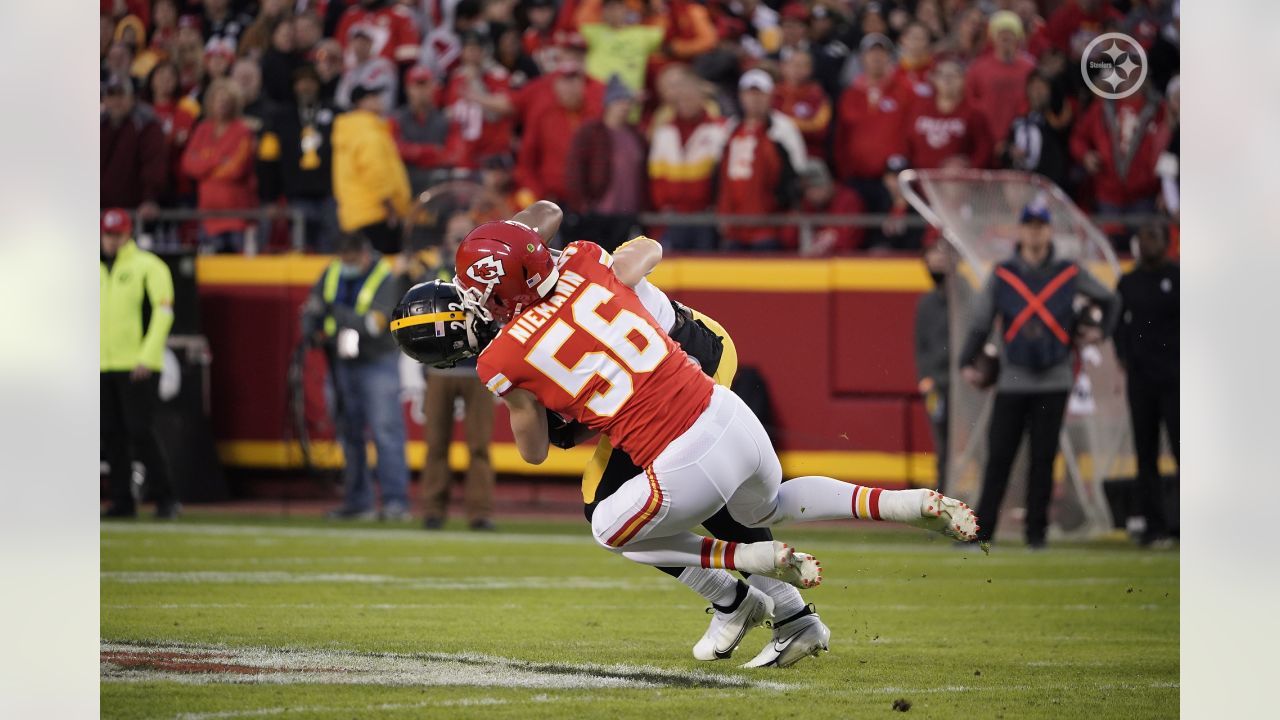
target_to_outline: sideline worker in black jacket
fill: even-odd
[[[1139,230],[1136,240],[1137,267],[1120,279],[1118,289],[1123,309],[1116,335],[1116,351],[1126,371],[1128,398],[1138,470],[1138,482],[1141,506],[1147,525],[1140,542],[1145,546],[1167,544],[1169,529],[1164,510],[1159,469],[1159,427],[1163,421],[1175,459],[1179,457],[1179,266],[1166,258],[1168,240],[1163,226],[1145,226]]]

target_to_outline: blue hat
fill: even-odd
[[[1023,208],[1020,215],[1020,224],[1025,224],[1035,222],[1047,224],[1051,224],[1051,215],[1048,206],[1039,200],[1034,200]]]

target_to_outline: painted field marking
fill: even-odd
[[[278,571],[248,572],[226,571],[102,571],[99,576],[103,581],[130,584],[354,584],[386,586],[390,585],[411,590],[495,590],[522,589],[586,589],[662,591],[679,589],[679,586],[658,577],[632,580],[623,580],[574,576],[558,577],[518,577],[476,576],[455,579],[449,578],[411,577],[371,574],[343,573],[297,573]]]
[[[538,662],[470,653],[365,653],[346,650],[292,649],[176,644],[104,643],[100,643],[100,677],[103,682],[146,682],[163,681],[190,684],[345,684],[399,686],[458,686],[577,689],[635,688],[744,688],[787,690],[797,686],[728,674],[669,670],[648,666]]]

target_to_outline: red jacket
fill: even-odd
[[[991,137],[1000,143],[1007,136],[1013,119],[1027,112],[1026,85],[1027,79],[1035,69],[1035,61],[1028,54],[1020,53],[1009,63],[1004,63],[992,53],[987,53],[974,61],[968,69],[965,80],[966,98],[972,107],[985,117]]]
[[[254,135],[245,123],[237,119],[226,126],[221,135],[217,135],[213,121],[205,120],[198,124],[188,144],[182,160],[183,172],[197,181],[198,205],[200,209],[231,209],[252,208],[257,206],[254,169]],[[210,219],[203,222],[205,233],[212,234],[243,231],[248,225],[248,221],[239,219]]]
[[[406,8],[398,4],[389,4],[371,11],[359,5],[348,8],[341,17],[335,37],[345,49],[349,44],[349,32],[353,26],[360,24],[368,28],[372,36],[373,52],[395,63],[408,63],[417,59],[421,40],[415,19]]]
[[[963,101],[950,112],[939,111],[936,97],[919,99],[914,105],[906,130],[907,153],[911,167],[920,168],[937,168],[943,166],[944,162],[956,156],[964,156],[969,167],[985,168],[990,166],[992,155],[992,139],[983,116]]]
[[[1160,182],[1155,170],[1157,160],[1164,149],[1162,125],[1164,121],[1163,103],[1156,105],[1144,120],[1143,114],[1147,101],[1141,92],[1122,100],[1115,101],[1095,100],[1077,122],[1070,140],[1071,155],[1079,163],[1089,151],[1097,152],[1100,159],[1100,170],[1093,177],[1097,201],[1118,205],[1124,205],[1155,196],[1159,190]],[[1108,122],[1105,107],[1110,102],[1115,107],[1114,124]],[[1131,153],[1127,169],[1122,166]]]
[[[840,100],[834,155],[838,176],[841,180],[880,178],[887,172],[891,158],[905,157],[905,140],[903,128],[912,96],[911,91],[896,80],[897,75],[891,75],[878,86],[871,86],[864,74],[857,78],[844,92]]]
[[[785,151],[767,135],[767,125],[759,124],[749,128],[744,123],[738,123],[726,143],[718,177],[718,195],[715,210],[721,214],[765,214],[780,211],[779,190],[784,178],[786,161]],[[746,227],[728,226],[723,233],[725,239],[748,243],[779,237],[781,233],[777,227]]]
[[[478,104],[465,98],[464,90],[468,81],[461,73],[455,72],[446,89],[443,106],[447,108],[450,119],[450,125],[446,148],[449,157],[456,158],[464,167],[477,167],[483,158],[493,155],[510,153],[513,139],[513,120],[510,116],[500,117],[490,113]],[[489,93],[504,94],[509,93],[510,77],[506,70],[496,65],[485,70],[483,81]]]
[[[525,125],[514,175],[515,180],[520,187],[529,189],[538,198],[565,200],[567,196],[566,169],[574,135],[583,122],[598,117],[602,109],[586,101],[580,110],[568,110],[556,101],[545,105],[542,110],[531,115]]]
[[[826,143],[833,112],[830,100],[820,85],[812,81],[799,86],[793,86],[783,83],[778,85],[774,96],[773,107],[793,119],[804,139],[808,156],[821,158],[826,156]]]
[[[1092,11],[1086,13],[1079,5],[1077,0],[1065,0],[1050,16],[1037,38],[1036,46],[1046,45],[1064,53],[1070,61],[1075,61],[1076,67],[1084,49],[1097,35],[1101,33],[1108,22],[1122,20],[1124,16],[1110,4],[1109,0],[1101,0]]]

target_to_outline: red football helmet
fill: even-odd
[[[461,243],[456,255],[455,283],[460,290],[464,306],[487,321],[493,320],[504,324],[522,310],[551,293],[558,280],[558,271],[550,251],[533,229],[516,220],[486,222],[472,230]]]

